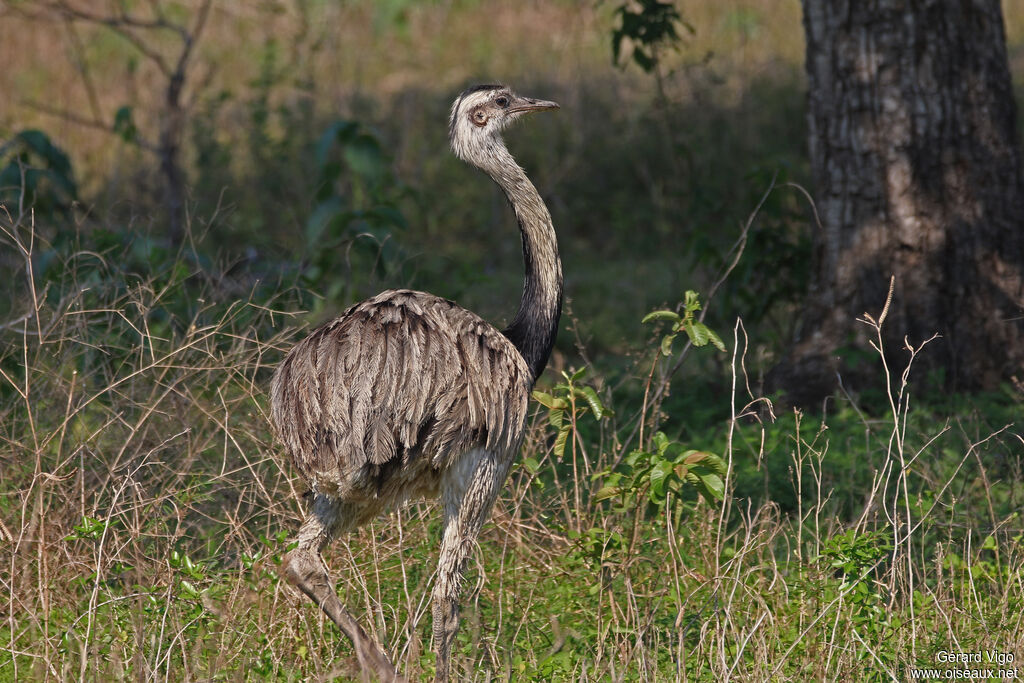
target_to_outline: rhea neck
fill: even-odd
[[[548,209],[524,171],[516,162],[499,137],[495,136],[481,150],[482,154],[468,160],[489,175],[505,193],[515,213],[520,228],[525,266],[525,278],[520,307],[511,323],[503,333],[515,346],[527,362],[535,380],[546,367],[557,334],[562,302],[562,274],[556,236]]]

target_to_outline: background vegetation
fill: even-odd
[[[167,80],[153,54],[171,63],[183,46],[174,30],[142,31],[144,49],[109,27],[29,1],[2,6],[0,149],[0,475],[0,680],[330,679],[354,672],[349,645],[318,612],[278,579],[276,568],[301,515],[302,485],[269,438],[265,391],[276,362],[307,327],[386,286],[412,286],[452,298],[500,324],[518,302],[522,257],[512,218],[492,184],[447,154],[445,122],[450,101],[468,83],[497,80],[562,104],[560,112],[509,132],[509,144],[551,206],[563,253],[569,311],[531,420],[530,437],[483,537],[466,591],[457,660],[468,680],[793,680],[906,679],[911,666],[934,666],[938,650],[1023,654],[1020,387],[985,396],[908,395],[902,367],[885,367],[875,348],[859,349],[863,362],[877,368],[876,388],[834,396],[813,416],[777,407],[760,392],[760,378],[784,349],[806,282],[813,214],[807,193],[800,10],[795,0],[681,4],[678,38],[638,62],[628,39],[612,57],[620,3],[391,2],[279,2],[212,8],[188,65],[178,162],[187,177],[186,229],[180,242],[169,232],[161,161]],[[342,598],[413,677],[430,672],[428,599],[439,521],[431,505],[417,503],[333,545],[328,558]],[[684,329],[666,344],[673,320],[639,322],[653,308],[685,312],[686,290],[700,291],[704,307],[690,311],[722,337],[727,351],[693,347]],[[1004,3],[1013,71],[1024,74],[1024,6]],[[193,27],[200,3],[167,3],[165,21]],[[124,6],[146,17],[150,4],[98,5],[95,12]]]

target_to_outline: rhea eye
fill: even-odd
[[[503,108],[509,106],[509,99],[505,96],[500,96],[495,99],[495,103],[499,106]]]

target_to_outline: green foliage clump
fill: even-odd
[[[384,277],[402,255],[392,234],[408,227],[399,202],[405,190],[390,171],[387,158],[377,136],[365,126],[354,121],[337,120],[326,129],[316,146],[315,160],[318,171],[316,202],[305,224],[304,233],[310,262],[303,272],[304,284],[323,293],[328,300],[354,300],[352,273],[369,270],[359,265],[366,263]],[[346,254],[349,262],[339,269],[338,254]],[[353,262],[353,255],[361,255],[364,259]]]
[[[0,146],[0,205],[6,206],[11,213],[34,211],[41,220],[49,221],[57,217],[68,217],[72,203],[78,199],[78,191],[69,156],[42,131],[30,129],[18,132]]]
[[[563,382],[554,385],[551,393],[534,389],[532,397],[548,409],[548,424],[557,430],[553,448],[554,455],[559,458],[563,456],[568,438],[575,430],[578,420],[590,413],[597,421],[611,414],[611,410],[604,405],[594,388],[580,383],[587,370],[585,366],[571,374],[562,371]]]
[[[668,310],[657,310],[646,315],[641,322],[645,324],[654,321],[667,321],[671,323],[670,332],[663,337],[660,345],[661,353],[665,356],[672,356],[672,345],[677,335],[681,332],[685,332],[691,343],[698,348],[710,343],[721,352],[726,351],[726,347],[720,336],[702,322],[696,319],[694,314],[701,309],[698,293],[689,289],[685,294],[682,314]]]
[[[596,476],[605,478],[604,486],[594,494],[595,501],[617,498],[621,498],[623,508],[638,509],[645,503],[648,510],[656,513],[664,509],[671,498],[676,505],[677,524],[682,508],[684,485],[693,486],[710,504],[722,499],[725,492],[724,480],[727,473],[727,466],[719,456],[693,449],[686,449],[682,444],[670,440],[661,432],[657,432],[653,439],[654,450],[636,449],[625,458],[626,472],[599,472]]]
[[[684,21],[673,3],[662,0],[639,0],[639,2],[626,2],[614,9],[619,25],[612,31],[612,44],[613,62],[619,65],[623,43],[628,40],[632,46],[631,58],[644,72],[650,72],[657,66],[659,59],[658,50],[667,47],[672,47],[680,41],[679,26],[683,27],[692,33],[694,28]]]

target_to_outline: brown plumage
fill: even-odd
[[[526,112],[556,108],[554,103],[520,97],[504,86],[478,86],[462,93],[451,108],[450,141],[455,155],[487,173],[507,195],[521,228],[526,273],[521,305],[509,328],[502,333],[470,311],[442,298],[409,290],[388,290],[349,309],[338,318],[318,328],[289,352],[274,376],[271,392],[271,414],[277,436],[314,493],[311,509],[283,566],[285,576],[322,608],[353,642],[365,678],[371,671],[383,680],[400,680],[382,650],[365,633],[337,598],[319,550],[334,536],[362,525],[406,498],[441,496],[445,523],[433,596],[434,641],[438,681],[448,680],[451,648],[457,631],[459,586],[467,560],[522,441],[531,386],[546,364],[556,334],[561,307],[562,275],[550,214],[533,185],[508,152],[500,136],[503,128]]]
[[[450,466],[453,458],[479,446],[489,450],[512,451],[518,444],[533,378],[522,356],[504,335],[473,313],[445,299],[409,290],[388,290],[347,310],[337,319],[317,329],[290,352],[276,374],[272,386],[272,416],[277,432],[301,475],[317,493],[379,507],[395,504],[412,495],[437,495],[440,473]]]

